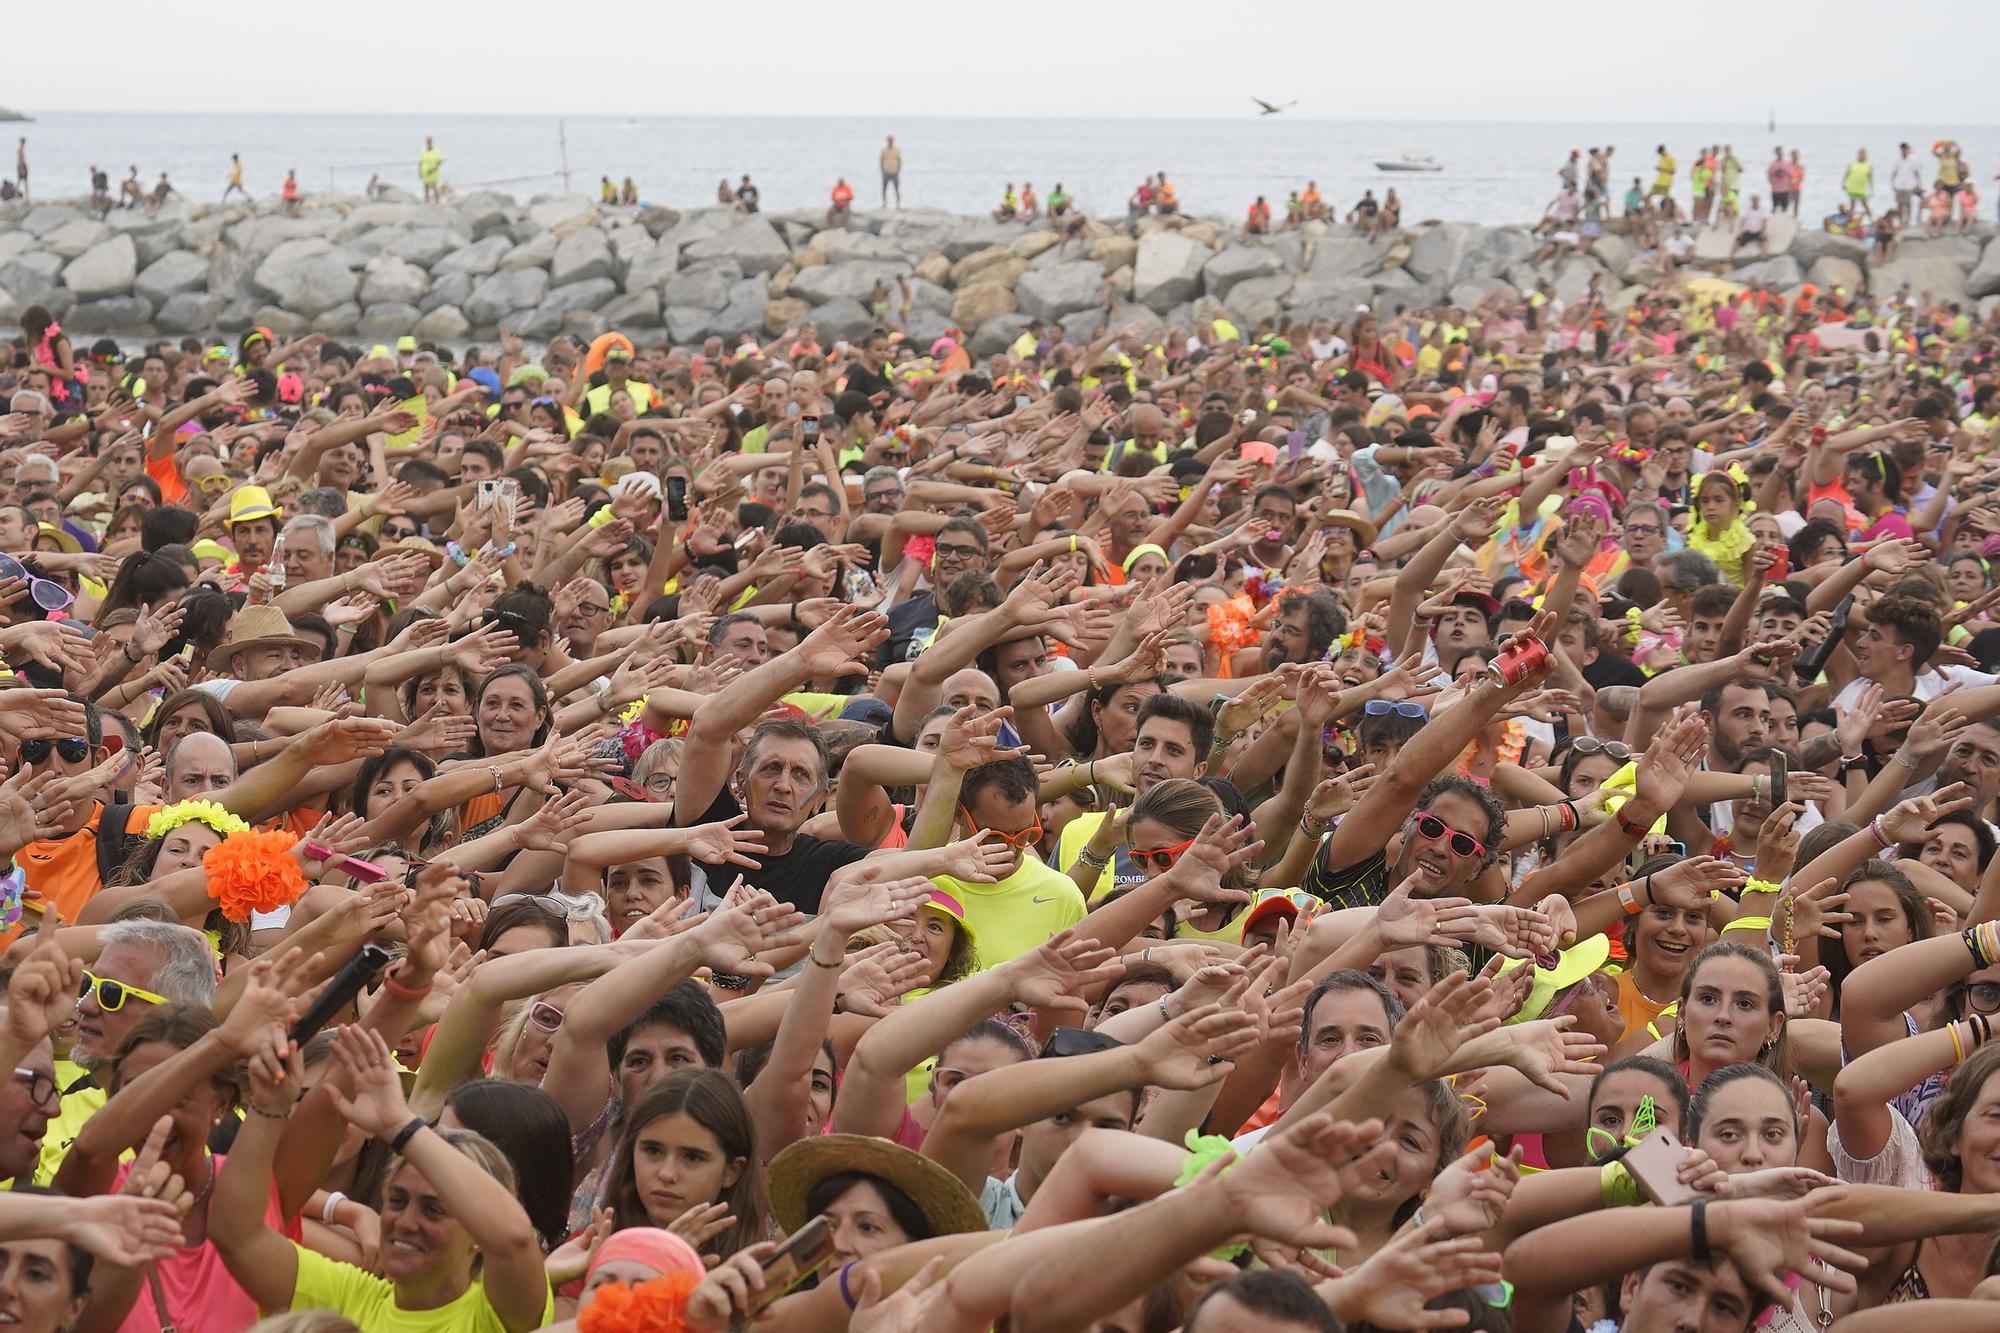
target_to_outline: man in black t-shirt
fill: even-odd
[[[785,852],[747,853],[748,859],[759,862],[757,869],[692,862],[694,901],[702,907],[714,906],[739,874],[750,887],[767,891],[780,901],[813,915],[819,912],[821,894],[829,877],[841,868],[865,857],[868,849],[843,840],[824,839],[801,833],[792,836]],[[753,738],[752,771],[760,764],[785,763],[801,758],[811,743],[787,732],[780,738],[776,728],[799,728],[818,737],[817,728],[807,723],[769,723],[759,729],[762,746]],[[697,823],[726,821],[744,812],[730,789],[724,788]],[[824,743],[819,748],[823,774]]]

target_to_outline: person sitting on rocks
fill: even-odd
[[[854,193],[853,187],[842,177],[838,177],[830,195],[830,205],[826,214],[826,224],[828,228],[845,227],[849,224]]]
[[[1380,205],[1373,195],[1372,189],[1365,189],[1363,197],[1348,214],[1346,220],[1351,227],[1365,235],[1372,235]]]
[[[1271,220],[1271,208],[1264,195],[1258,195],[1249,207],[1243,231],[1247,235],[1264,235],[1269,233]]]
[[[1007,221],[1016,220],[1020,213],[1020,202],[1013,183],[1009,182],[1005,189],[1001,203],[993,212],[993,216],[996,221]]]

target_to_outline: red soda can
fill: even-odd
[[[1822,446],[1827,438],[1827,432],[1824,425],[1817,424],[1811,427],[1810,438],[1811,445],[1816,448]]]
[[[1519,683],[1547,662],[1549,648],[1537,637],[1523,633],[1511,640],[1487,667],[1487,672],[1497,685],[1511,686]]]

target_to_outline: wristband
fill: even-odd
[[[1102,855],[1092,852],[1087,846],[1079,850],[1076,858],[1077,862],[1092,870],[1103,871],[1109,864],[1111,858],[1107,855]]]
[[[2000,960],[2000,921],[1983,921],[1968,928],[1962,933],[1962,937],[1974,961],[1976,968],[1990,967]]]
[[[334,1211],[347,1197],[343,1192],[335,1190],[329,1193],[323,1205],[320,1219],[324,1224],[332,1225]]]
[[[1558,803],[1558,809],[1562,811],[1563,825],[1563,831],[1575,831],[1580,825],[1580,813],[1576,801],[1567,799]]]
[[[1638,901],[1633,884],[1627,883],[1618,889],[1618,899],[1625,915],[1635,915],[1642,911],[1645,905]]]
[[[417,1116],[404,1125],[390,1140],[389,1146],[392,1153],[401,1153],[419,1131],[429,1127],[429,1122],[423,1117]]]
[[[504,782],[501,768],[497,765],[489,765],[488,769],[494,780],[494,793],[500,793],[504,788]]]
[[[1616,821],[1620,830],[1630,837],[1637,839],[1642,839],[1650,833],[1650,824],[1637,822],[1629,818],[1622,808],[1616,816]]]
[[[1754,930],[1767,932],[1772,924],[1770,916],[1741,916],[1721,927],[1721,934],[1734,930]]]
[[[1606,1207],[1623,1207],[1638,1206],[1646,1202],[1642,1194],[1637,1180],[1621,1160],[1605,1163],[1600,1172],[1601,1203]]]
[[[385,991],[393,997],[409,1000],[420,1000],[429,994],[432,988],[428,981],[420,988],[407,987],[399,983],[395,971],[383,974],[382,984]]]
[[[1782,886],[1771,881],[1750,877],[1741,891],[1741,895],[1755,894],[1760,893],[1774,895],[1779,895],[1782,891]]]
[[[1691,1256],[1699,1262],[1706,1263],[1711,1262],[1714,1255],[1709,1243],[1706,1218],[1707,1200],[1703,1199],[1694,1202],[1691,1212]]]
[[[829,970],[842,968],[845,963],[845,958],[838,959],[832,962],[822,962],[810,948],[807,955],[808,960],[813,966]]]

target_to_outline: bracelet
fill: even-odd
[[[1078,549],[1078,538],[1073,534],[1068,537],[1068,547],[1069,553],[1075,554]]]
[[[815,952],[809,949],[807,956],[809,962],[816,967],[832,970],[842,968],[845,962],[844,957],[831,962],[824,962],[818,958]]]
[[[1094,692],[1099,688],[1095,673],[1095,665],[1086,668],[1086,676],[1089,689]]]
[[[1950,1035],[1954,1050],[1954,1065],[1962,1064],[1965,1058],[1965,1053],[1958,1030],[1958,1023],[1954,1021],[1947,1024],[1947,1030]]]
[[[1600,1189],[1601,1201],[1604,1207],[1619,1207],[1638,1206],[1646,1202],[1637,1180],[1622,1161],[1612,1161],[1603,1166],[1600,1173]]]
[[[1086,846],[1078,851],[1076,861],[1092,871],[1103,871],[1110,863],[1110,856],[1098,854],[1092,851]]]
[[[1904,749],[1899,749],[1894,756],[1897,762],[1914,772],[1919,765],[1915,756],[1908,754]]]
[[[1694,1202],[1691,1212],[1691,1256],[1699,1262],[1708,1263],[1715,1257],[1710,1246],[1705,1213],[1708,1206],[1708,1200],[1701,1199]]]
[[[1096,785],[1094,772],[1095,758],[1087,762],[1086,768],[1088,785],[1095,787]]]
[[[1541,826],[1540,839],[1546,839],[1550,837],[1553,831],[1550,814],[1547,807],[1536,807],[1536,812],[1540,818]]]
[[[1992,1031],[1990,1019],[1986,1016],[1975,1012],[1969,1016],[1968,1020],[1976,1040],[1976,1045],[1983,1045],[1991,1039]]]
[[[1880,815],[1872,818],[1868,828],[1884,851],[1892,850],[1895,844],[1883,831],[1880,826]]]
[[[1563,820],[1562,831],[1573,831],[1580,827],[1580,812],[1574,800],[1565,799],[1557,804]]]
[[[494,793],[500,793],[504,788],[504,782],[501,768],[497,765],[488,765],[488,769],[494,780]]]
[[[1644,905],[1637,900],[1634,884],[1628,883],[1620,886],[1617,892],[1619,901],[1623,911],[1626,915],[1635,915],[1643,910]]]
[[[420,1000],[429,994],[432,988],[431,983],[427,981],[421,988],[410,987],[401,984],[397,979],[398,969],[384,974],[382,980],[383,988],[389,995],[406,1000]]]
[[[332,1225],[334,1210],[348,1197],[342,1192],[337,1190],[329,1193],[322,1208],[321,1221],[326,1224]]]
[[[1753,876],[1748,878],[1741,894],[1746,895],[1759,893],[1777,895],[1782,893],[1782,886],[1771,881],[1757,878]]]
[[[1982,921],[1966,929],[1962,936],[1978,968],[1989,967],[2000,961],[2000,921]]]
[[[1316,839],[1323,835],[1332,821],[1328,819],[1315,819],[1311,814],[1301,816],[1298,827],[1300,831],[1309,837]]]
[[[402,1127],[390,1140],[389,1146],[392,1153],[401,1153],[419,1131],[429,1127],[429,1123],[424,1117],[416,1116]]]
[[[130,665],[136,665],[142,655],[135,655],[131,644],[128,642],[121,646],[121,652],[125,657]]]
[[[244,1104],[251,1112],[264,1118],[283,1122],[289,1119],[290,1110],[280,1111],[272,1111],[257,1105],[253,1102],[246,1099]]]
[[[351,592],[351,576],[344,572],[339,574],[339,582],[342,593],[346,594]]]
[[[1631,820],[1621,808],[1616,817],[1616,821],[1620,830],[1628,836],[1637,839],[1642,839],[1650,833],[1650,825]]]

